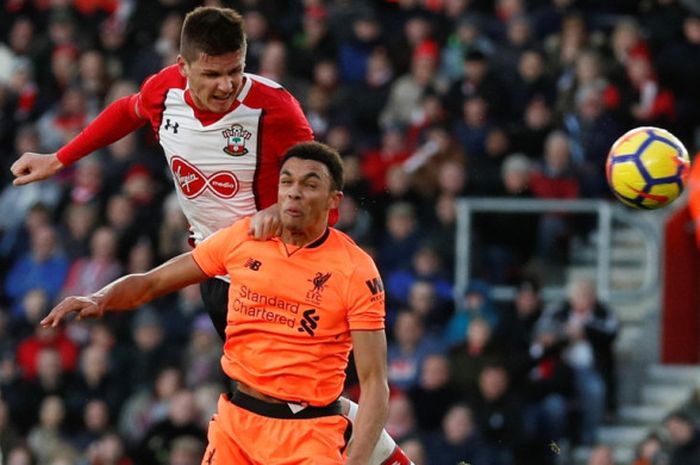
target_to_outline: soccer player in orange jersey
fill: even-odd
[[[108,310],[129,310],[164,294],[217,275],[228,274],[231,278],[226,336],[222,366],[227,375],[237,381],[237,390],[231,395],[222,395],[208,431],[209,444],[201,464],[274,465],[294,464],[323,465],[366,465],[382,430],[388,409],[388,390],[386,370],[386,342],[384,332],[384,289],[373,261],[344,234],[328,226],[328,211],[337,207],[342,197],[343,164],[337,152],[321,143],[309,142],[292,147],[282,160],[278,198],[283,229],[280,237],[261,242],[248,238],[249,219],[241,220],[207,238],[194,251],[177,257],[146,273],[125,276],[90,296],[65,298],[41,323],[45,326],[55,326],[68,314],[76,312],[79,318],[98,317]],[[352,445],[347,448],[352,427],[342,412],[339,400],[351,348],[354,353],[361,389]]]

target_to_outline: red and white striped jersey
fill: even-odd
[[[181,207],[191,226],[194,242],[198,243],[214,232],[275,203],[277,199],[277,183],[281,159],[287,149],[296,143],[313,139],[313,133],[296,99],[277,83],[257,75],[245,74],[243,88],[229,111],[223,114],[196,109],[188,89],[186,79],[180,73],[176,64],[152,76],[144,82],[137,99],[136,106],[139,114],[149,119],[167,158]]]

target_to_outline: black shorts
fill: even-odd
[[[204,305],[216,329],[222,340],[225,340],[225,330],[227,323],[228,295],[229,289],[229,283],[217,278],[211,278],[200,283],[200,290]]]

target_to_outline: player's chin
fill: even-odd
[[[228,111],[232,104],[232,99],[224,99],[212,98],[209,102],[209,110],[216,113],[224,113]]]

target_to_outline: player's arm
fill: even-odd
[[[142,126],[147,121],[137,111],[136,103],[139,94],[135,94],[118,99],[109,105],[77,136],[56,152],[49,154],[42,154],[30,152],[25,153],[10,167],[15,179],[13,184],[19,186],[51,177],[65,167],[89,154],[118,140]]]
[[[354,434],[346,465],[363,465],[367,464],[388,416],[388,406],[389,390],[387,380],[387,345],[384,330],[356,330],[351,332],[354,357],[361,390],[358,412],[354,424]]]
[[[43,326],[57,326],[69,313],[77,313],[79,319],[93,317],[100,317],[108,310],[130,310],[161,296],[191,284],[203,281],[208,277],[197,264],[189,252],[173,258],[167,262],[145,273],[127,275],[114,281],[95,293],[87,296],[75,296],[66,298],[55,307],[51,311],[40,323]]]

